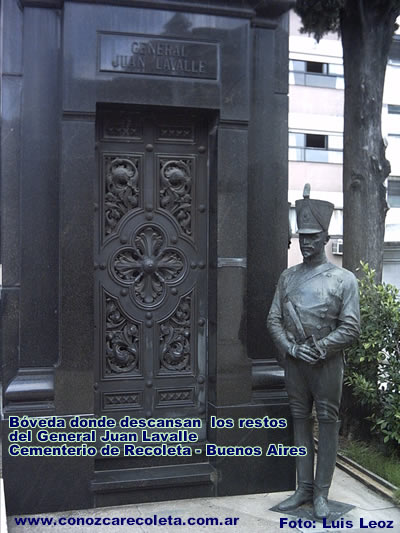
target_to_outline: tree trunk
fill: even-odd
[[[387,209],[385,180],[390,172],[390,165],[385,156],[385,149],[381,132],[381,116],[384,81],[387,61],[393,34],[397,10],[391,1],[348,0],[341,14],[341,27],[343,51],[345,86],[343,187],[344,197],[344,247],[343,266],[355,273],[361,260],[368,263],[370,267],[376,270],[376,277],[379,281],[382,275],[385,219]]]

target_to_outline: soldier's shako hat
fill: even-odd
[[[298,233],[308,234],[317,233],[328,230],[330,221],[334,207],[334,205],[327,201],[310,199],[310,184],[305,184],[303,192],[303,199],[295,201],[297,219]]]

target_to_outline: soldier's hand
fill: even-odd
[[[294,352],[294,357],[302,360],[312,365],[317,363],[320,359],[320,355],[317,350],[306,344],[302,344],[300,345],[296,345]]]

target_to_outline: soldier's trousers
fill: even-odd
[[[311,365],[303,361],[288,356],[286,361],[285,378],[286,386],[289,398],[290,407],[293,418],[309,418],[311,414],[313,403],[315,404],[318,421],[328,423],[338,421],[339,410],[342,392],[344,365],[343,356],[341,352],[329,355],[327,360],[321,363],[315,365]]]

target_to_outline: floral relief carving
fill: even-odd
[[[139,158],[134,158],[130,159],[124,158],[108,158],[106,160],[105,220],[105,234],[108,235],[114,231],[119,221],[125,213],[139,206],[139,173],[138,169],[139,165]]]
[[[172,316],[160,324],[160,348],[161,354],[160,361],[161,369],[168,371],[186,371],[190,370],[191,343],[190,344],[191,332],[191,314],[192,298],[190,294],[181,299],[177,308]]]
[[[106,374],[117,373],[125,373],[138,370],[139,362],[139,326],[125,316],[119,308],[115,300],[107,296],[106,303]]]
[[[164,159],[160,159],[160,206],[169,211],[179,224],[182,230],[187,236],[192,236],[192,172],[193,159],[176,159],[172,160]]]
[[[179,251],[168,247],[165,235],[160,229],[152,225],[148,225],[137,230],[133,242],[133,246],[120,249],[114,256],[112,267],[116,279],[123,284],[131,285],[131,293],[135,302],[145,306],[154,306],[163,300],[167,284],[177,281],[184,274],[185,264],[184,258]]]

